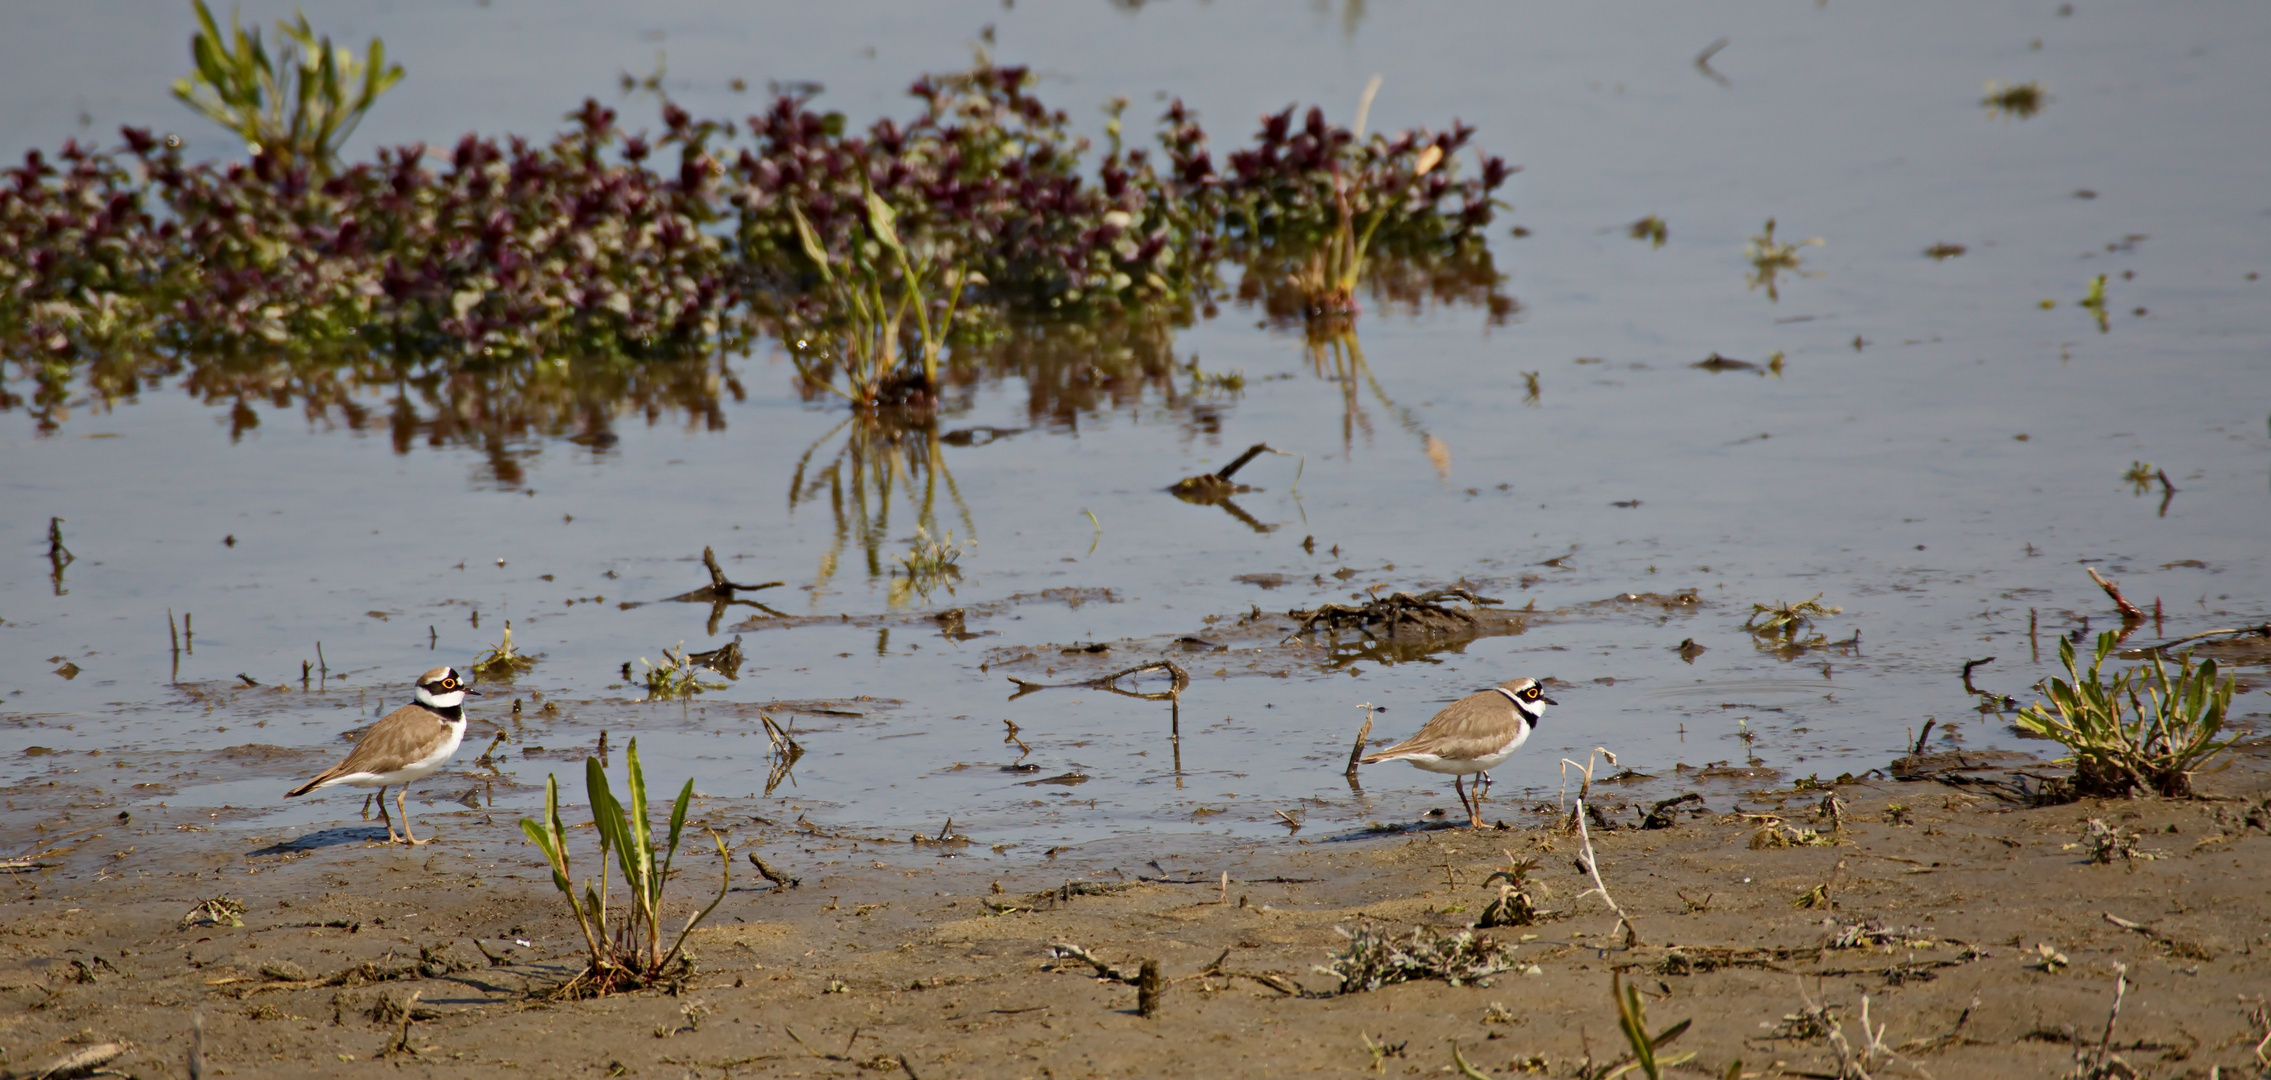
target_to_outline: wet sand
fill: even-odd
[[[1489,801],[1490,830],[1433,827],[1244,843],[1106,841],[1007,869],[952,857],[953,849],[756,820],[734,800],[708,800],[696,813],[802,884],[775,890],[735,853],[734,889],[694,940],[698,973],[678,990],[555,1003],[542,993],[577,968],[577,935],[536,856],[504,814],[426,808],[417,821],[440,838],[416,850],[370,844],[375,822],[264,845],[160,822],[103,822],[102,835],[7,881],[13,900],[0,920],[0,1042],[13,1077],[106,1042],[134,1047],[110,1067],[140,1078],[187,1076],[193,1018],[202,1017],[205,1076],[871,1076],[958,1077],[1428,1075],[1451,1071],[1453,1046],[1487,1075],[1579,1075],[1624,1056],[1609,986],[1618,971],[1643,992],[1652,1028],[1694,1022],[1666,1051],[1694,1050],[1691,1072],[1835,1076],[1836,1046],[1804,1013],[1822,1005],[1856,1053],[1882,1027],[1872,1075],[2058,1076],[2102,1043],[2145,1076],[2257,1075],[2271,979],[2271,758],[2258,747],[2202,781],[2206,799],[2017,807],[1969,786],[1873,779],[1835,785],[1842,830],[1822,812],[1827,791],[1701,786],[1667,829],[1631,828],[1654,803],[1692,789],[1671,780],[1595,793],[1610,830],[1589,829],[1603,879],[1638,931],[1631,947],[1577,865],[1582,843],[1550,805]],[[1316,969],[1347,943],[1336,929],[1464,929],[1499,891],[1484,880],[1512,858],[1535,858],[1539,922],[1480,932],[1511,949],[1515,967],[1478,986],[1424,980],[1346,994]],[[1138,1015],[1137,989],[1050,949],[1070,942],[1126,974],[1155,959],[1166,985],[1155,1017]],[[2092,817],[2132,835],[2145,858],[2093,865],[2079,841]],[[689,848],[674,889],[681,903],[712,895],[717,865]],[[191,913],[220,895],[242,902],[242,927]],[[2107,1042],[2117,963],[2126,966],[2127,993]],[[1754,847],[1778,819],[1782,835],[1826,842]],[[163,846],[162,861],[113,856]]]

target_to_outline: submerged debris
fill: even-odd
[[[1252,490],[1246,486],[1235,483],[1230,477],[1262,453],[1292,456],[1285,451],[1276,450],[1265,443],[1256,443],[1224,467],[1216,472],[1183,478],[1167,489],[1170,493],[1187,502],[1206,504],[1220,503],[1231,495]]]
[[[1661,217],[1651,214],[1630,224],[1627,229],[1627,234],[1633,239],[1650,241],[1652,249],[1663,247],[1668,238],[1668,227]]]
[[[702,561],[711,580],[707,586],[668,598],[668,602],[732,602],[737,591],[752,591],[780,587],[786,583],[780,581],[752,584],[735,583],[726,578],[712,548],[706,545],[702,554]]]
[[[2007,118],[2026,119],[2038,114],[2050,98],[2039,82],[2029,81],[2006,86],[1994,80],[1988,80],[1981,103],[1992,113]]]
[[[693,664],[709,668],[731,680],[738,680],[738,671],[745,658],[740,645],[741,637],[737,634],[733,640],[718,648],[702,652],[687,653],[687,659]]]
[[[1085,688],[1102,689],[1126,696],[1149,700],[1173,700],[1190,685],[1190,676],[1186,670],[1171,660],[1162,659],[1141,664],[1091,679],[1059,683],[1040,683],[1009,676],[1009,680],[1019,688],[1013,699],[1041,689],[1059,688]],[[1147,692],[1121,688],[1119,680],[1154,670],[1167,672],[1171,681],[1167,691]]]
[[[1321,630],[1334,635],[1345,629],[1354,629],[1368,639],[1396,639],[1400,633],[1417,632],[1418,637],[1440,637],[1477,628],[1480,624],[1473,614],[1445,606],[1443,601],[1462,598],[1475,607],[1500,604],[1498,599],[1481,596],[1465,588],[1454,587],[1418,593],[1400,592],[1355,606],[1324,604],[1314,609],[1289,611],[1289,617],[1302,620],[1287,642]]]

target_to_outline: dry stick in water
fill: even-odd
[[[1358,773],[1359,762],[1368,737],[1373,725],[1373,713],[1375,706],[1369,701],[1356,707],[1366,710],[1366,716],[1357,735],[1348,760],[1344,775],[1353,779]]]
[[[709,586],[674,598],[698,600],[733,599],[736,591],[752,591],[780,587],[785,583],[778,581],[754,584],[735,583],[726,578],[712,548],[705,545],[702,561],[711,580]]]
[[[2102,576],[2092,567],[2085,567],[2085,572],[2113,601],[2119,610],[2125,623],[2140,622],[2146,618],[2145,613],[2125,597],[2119,589],[2118,584]]]
[[[1262,453],[1291,456],[1288,452],[1274,449],[1263,443],[1256,443],[1220,470],[1181,479],[1168,489],[1171,493],[1203,500],[1221,499],[1233,493],[1236,487],[1230,477]]]

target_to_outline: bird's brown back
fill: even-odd
[[[419,760],[427,747],[447,734],[447,724],[435,711],[421,704],[414,703],[399,708],[371,726],[344,760],[300,787],[288,793],[288,797],[301,795],[330,780],[362,772],[387,772]]]
[[[1438,713],[1410,738],[1363,758],[1363,764],[1376,763],[1415,753],[1431,754],[1445,759],[1462,760],[1483,757],[1498,751],[1519,732],[1521,720],[1512,702],[1503,694],[1494,689],[1472,694],[1453,703]]]

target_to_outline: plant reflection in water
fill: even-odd
[[[929,417],[909,419],[892,416],[888,411],[854,412],[817,440],[799,458],[790,483],[790,510],[825,497],[836,524],[828,549],[821,558],[811,593],[815,605],[838,572],[847,544],[857,548],[869,579],[885,578],[891,574],[884,547],[892,543],[891,520],[894,499],[903,496],[916,528],[932,536],[948,532],[938,522],[939,496],[942,487],[954,507],[963,538],[976,539],[975,524],[945,462],[940,431]],[[914,594],[894,592],[890,600],[895,607],[911,602]],[[819,452],[833,442],[834,451],[822,459]]]

